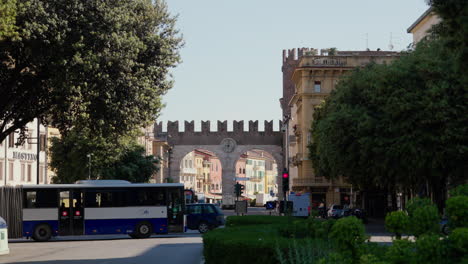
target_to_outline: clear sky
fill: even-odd
[[[301,47],[322,48],[335,47],[339,50],[366,50],[366,35],[369,49],[389,50],[390,32],[393,36],[392,41],[395,51],[405,49],[412,40],[412,36],[405,31],[428,7],[424,0],[282,0],[166,0],[171,13],[179,16],[177,26],[185,39],[185,46],[181,51],[182,63],[172,72],[176,85],[163,97],[166,104],[159,121],[212,120],[212,125],[217,120],[259,120],[262,128],[264,120],[281,120],[281,111],[279,100],[282,96],[282,50]]]

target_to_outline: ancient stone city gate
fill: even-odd
[[[167,133],[163,132],[162,122],[156,123],[154,128],[154,132],[157,137],[163,135],[172,149],[169,172],[172,179],[179,183],[180,167],[181,160],[189,153],[195,149],[201,149],[209,151],[215,154],[220,160],[222,167],[222,189],[223,195],[233,195],[236,173],[235,169],[236,163],[242,154],[253,149],[259,149],[270,153],[276,161],[278,170],[278,177],[280,177],[283,168],[282,147],[282,132],[273,130],[273,121],[265,121],[264,131],[258,131],[258,121],[249,121],[249,131],[244,131],[244,121],[233,121],[233,131],[227,131],[227,121],[217,121],[218,126],[217,131],[210,131],[210,121],[201,121],[201,132],[194,131],[194,121],[189,122],[185,121],[185,131],[179,131],[179,125],[178,121],[170,122],[167,123]],[[280,191],[281,180],[277,180]]]

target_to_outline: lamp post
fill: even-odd
[[[92,153],[88,153],[90,154],[87,154],[88,162],[88,180],[92,179],[91,178],[91,159]]]

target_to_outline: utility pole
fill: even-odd
[[[91,180],[91,159],[92,153],[88,153],[90,154],[87,154],[88,162],[88,180]]]

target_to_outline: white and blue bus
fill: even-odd
[[[171,232],[183,232],[185,228],[185,220],[184,216],[185,206],[183,184],[174,183],[158,184],[134,184],[124,181],[81,181],[75,184],[27,185],[23,186],[23,207],[22,211],[23,225],[23,236],[38,241],[47,241],[53,236],[112,234],[127,234],[134,238],[146,238],[154,234],[165,234]]]

